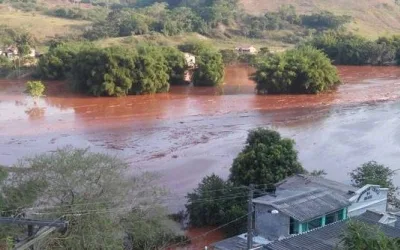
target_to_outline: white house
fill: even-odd
[[[249,45],[243,45],[236,47],[235,50],[240,53],[247,54],[255,54],[257,53],[257,49],[253,46]]]
[[[195,56],[189,53],[184,53],[184,58],[185,56],[186,63],[189,68],[194,68],[196,63]]]

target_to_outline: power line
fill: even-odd
[[[238,196],[228,196],[223,198],[207,199],[201,199],[191,202],[185,204],[193,204],[205,202],[215,201],[228,200],[247,197],[247,195],[240,195]],[[59,208],[67,207],[69,206],[74,207],[74,204],[70,205],[62,205],[56,206],[58,205],[53,206],[39,207],[35,207],[19,209],[4,211],[0,211],[1,212],[9,212],[25,210],[39,210],[41,209],[46,210],[44,209]],[[105,205],[114,203],[112,202],[94,202],[92,203],[83,203],[80,205],[106,204]],[[31,214],[56,214],[61,212],[52,211],[54,212],[42,212],[34,213],[36,212],[31,212]],[[80,212],[97,211],[98,211],[98,209],[94,210],[86,210]],[[178,198],[176,199],[170,199],[170,201],[180,199]],[[80,213],[78,210],[77,212],[73,212],[76,213]],[[172,205],[172,206],[177,204],[169,204]],[[133,206],[129,206],[130,209]]]
[[[20,211],[26,210],[45,209],[57,208],[68,207],[75,207],[92,205],[96,204],[99,205],[104,204],[104,205],[116,203],[121,202],[129,202],[137,200],[138,202],[142,201],[146,201],[150,200],[145,197],[141,198],[138,198],[128,199],[116,201],[108,201],[100,202],[102,201],[85,203],[65,204],[53,205],[40,207],[36,207],[22,208],[6,210],[0,210],[1,213],[15,212]],[[231,199],[237,198],[246,197],[246,195],[240,195],[238,194],[243,194],[239,192],[236,193],[231,195],[224,198],[221,198],[199,199],[189,203],[193,203],[204,202],[213,201]],[[177,196],[173,197],[172,196],[169,198],[161,198],[158,200],[165,201],[172,201],[186,199],[187,197],[188,196],[181,197]],[[224,190],[222,189],[215,189],[218,190]],[[231,190],[229,189],[224,189],[227,190]]]

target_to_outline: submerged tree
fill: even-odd
[[[224,65],[221,54],[218,52],[206,51],[208,52],[201,52],[196,59],[197,68],[194,70],[193,79],[193,84],[196,86],[216,86],[222,83],[224,78]]]
[[[40,81],[28,81],[26,84],[26,92],[30,94],[30,95],[34,97],[38,97],[42,96],[44,91],[45,91],[45,85]]]
[[[256,67],[258,69],[252,77],[256,82],[257,93],[266,94],[297,93],[298,94],[314,94],[327,91],[333,88],[340,83],[336,68],[332,64],[325,54],[318,50],[311,47],[301,47],[301,48],[290,50],[281,54],[268,56],[260,59]]]
[[[93,48],[84,50],[77,54],[72,70],[73,82],[74,89],[84,93],[96,96],[120,96],[127,95],[133,84],[133,73],[135,69],[135,58],[136,54],[133,51],[114,47],[105,49]]]

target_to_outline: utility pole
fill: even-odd
[[[247,228],[247,248],[248,250],[252,249],[253,245],[253,205],[252,201],[254,194],[254,185],[252,184],[250,184],[248,198],[248,209]]]
[[[28,232],[28,237],[15,245],[14,250],[35,250],[35,244],[44,238],[51,233],[57,230],[62,229],[60,230],[66,229],[68,225],[68,221],[63,221],[58,219],[56,220],[38,220],[21,218],[7,217],[0,217],[0,224],[10,224],[23,225],[27,226]],[[39,229],[35,234],[34,227],[39,227]]]

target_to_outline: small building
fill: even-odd
[[[19,52],[17,47],[12,45],[13,46],[9,46],[3,49],[0,49],[0,55],[5,56],[11,59],[12,59],[19,56]],[[30,50],[26,57],[32,57],[32,58],[36,57],[36,51],[34,48],[30,48]]]
[[[235,48],[235,49],[238,53],[245,54],[255,54],[257,53],[257,49],[253,46],[249,45],[242,45]]]
[[[293,236],[264,245],[264,249],[273,250],[294,250],[301,249],[324,250],[338,250],[343,249],[342,240],[341,240],[343,233],[346,230],[348,221],[341,221],[306,233]],[[352,220],[361,222],[373,226],[379,226],[379,229],[387,236],[391,238],[400,238],[400,228],[398,228],[387,225],[381,223],[382,215],[369,211],[364,213],[353,218]]]
[[[195,56],[189,53],[184,53],[184,56],[186,61],[186,65],[190,68],[194,68],[196,64],[196,61]]]

